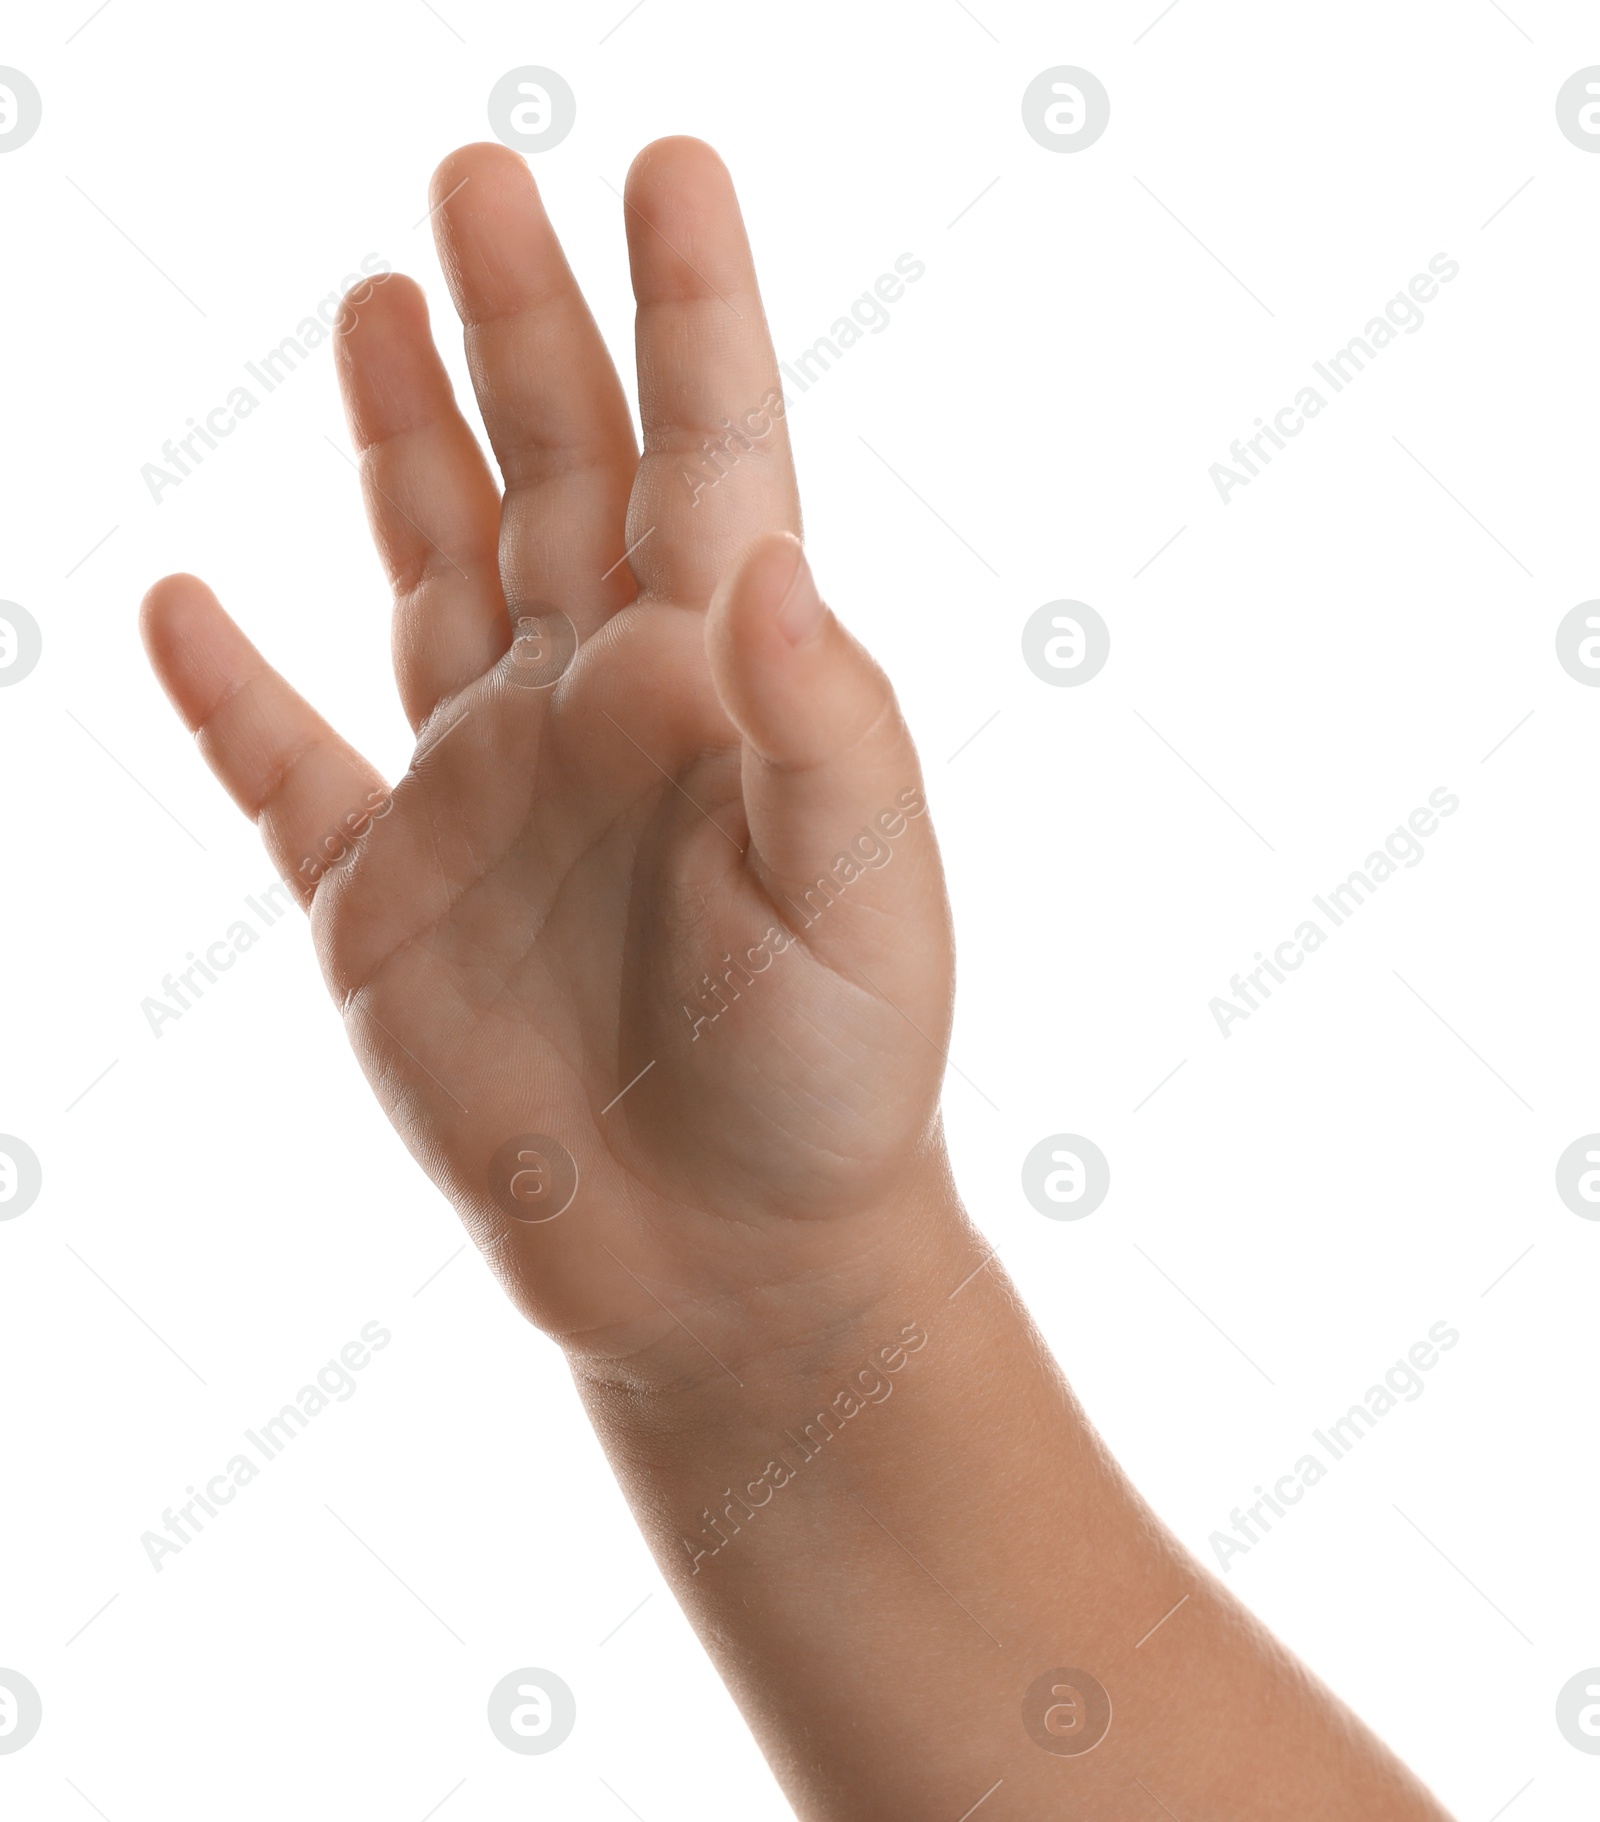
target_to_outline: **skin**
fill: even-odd
[[[199,580],[174,575],[149,591],[142,622],[151,662],[208,762],[302,896],[324,974],[375,1094],[525,1315],[556,1340],[657,1558],[805,1822],[1029,1817],[1433,1820],[1445,1814],[1408,1772],[1163,1530],[1109,1458],[958,1200],[937,1110],[954,986],[950,919],[915,753],[887,679],[820,600],[799,543],[800,513],[771,346],[731,180],[709,147],[677,138],[647,147],[629,173],[624,212],[635,292],[642,456],[621,385],[520,158],[497,146],[465,147],[435,173],[433,220],[501,487],[454,400],[415,284],[393,276],[345,301],[337,359],[374,537],[394,588],[393,657],[417,754],[393,788],[270,668]],[[536,689],[513,623],[560,612],[576,629],[576,653],[556,682]],[[1092,1751],[1065,1753],[1094,1727],[1059,1670],[1086,1672],[1109,1692],[1113,1722]],[[564,1201],[552,1139],[577,1166],[577,1193]],[[513,1186],[504,1147],[541,1134]]]

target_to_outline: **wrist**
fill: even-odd
[[[898,1533],[904,1521],[933,1502],[965,1533],[1016,1448],[1055,1434],[1065,1457],[1075,1448],[1074,1410],[990,1249],[952,1195],[935,1205],[909,1201],[883,1211],[881,1256],[852,1262],[861,1295],[813,1294],[771,1317],[761,1338],[684,1370],[681,1350],[668,1350],[673,1378],[658,1361],[571,1358],[576,1384],[615,1473],[670,1581],[715,1605],[765,1599],[763,1578],[781,1561],[790,1575],[814,1568],[817,1539],[883,1523]],[[951,1453],[950,1437],[981,1438]]]
[[[768,1268],[755,1281],[724,1270],[715,1286],[684,1284],[675,1295],[663,1286],[649,1340],[619,1346],[611,1333],[563,1337],[561,1343],[580,1393],[600,1422],[607,1411],[624,1411],[654,1427],[700,1432],[724,1419],[739,1427],[789,1408],[797,1387],[809,1388],[864,1368],[879,1351],[904,1349],[903,1329],[927,1331],[952,1293],[985,1260],[990,1248],[967,1220],[941,1149],[915,1161],[891,1195],[872,1208],[843,1218],[795,1225],[782,1235],[735,1236],[754,1239]]]

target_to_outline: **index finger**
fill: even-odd
[[[637,157],[626,180],[625,213],[637,313],[636,336],[644,451],[629,510],[628,541],[641,590],[646,596],[705,607],[723,574],[756,537],[765,532],[800,533],[800,508],[776,363],[739,205],[728,173],[714,150],[695,138],[657,140]]]

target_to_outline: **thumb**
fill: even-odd
[[[945,919],[943,886],[915,749],[886,675],[825,606],[797,538],[775,533],[756,541],[723,579],[711,606],[705,635],[712,676],[723,707],[743,738],[743,792],[751,839],[750,862],[784,916],[825,959],[848,960],[866,938],[870,950],[904,943],[903,916]]]

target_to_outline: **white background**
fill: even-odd
[[[1595,1815],[1600,1769],[1556,1731],[1556,1690],[1600,1657],[1593,1454],[1600,1233],[1556,1198],[1556,1156],[1597,1126],[1594,819],[1600,700],[1557,666],[1553,629],[1595,586],[1599,166],[1556,130],[1556,89],[1600,54],[1592,7],[1552,0],[1325,6],[1144,0],[817,5],[668,0],[535,7],[470,0],[286,8],[119,0],[56,7],[8,0],[0,52],[43,92],[42,130],[0,165],[0,590],[43,624],[44,661],[0,702],[6,957],[0,1123],[42,1156],[44,1195],[0,1232],[0,1659],[42,1690],[44,1729],[0,1768],[0,1808],[17,1817],[338,1816],[784,1817],[788,1809],[638,1539],[553,1348],[516,1318],[368,1097],[292,914],[157,1040],[139,1002],[236,919],[271,870],[146,673],[134,628],[142,589],[176,567],[203,573],[272,659],[393,777],[411,746],[388,680],[385,589],[368,545],[326,346],[158,507],[139,472],[373,251],[426,285],[458,384],[466,375],[423,217],[429,169],[455,143],[486,137],[489,87],[517,64],[553,66],[578,94],[576,130],[533,163],[552,216],[625,369],[633,341],[618,188],[637,148],[670,131],[711,139],[739,181],[780,356],[793,359],[908,251],[928,273],[792,412],[811,548],[824,589],[894,675],[923,750],[959,922],[960,1007],[946,1110],[961,1185],[1111,1446],[1169,1525],[1209,1564],[1208,1538],[1441,1319],[1462,1335],[1426,1383],[1229,1573],[1230,1584],[1470,1822]],[[332,1408],[158,1576],[138,1540],[371,1319],[393,1331],[349,1402]],[[1400,875],[1226,1040],[1206,1006],[1441,785],[1462,804]],[[1206,471],[1443,251],[1462,273],[1263,475],[1222,505]],[[548,1757],[510,1755],[483,1723],[488,1688],[526,1664],[551,1667],[577,1691],[577,1731]],[[1021,662],[1022,622],[1060,596],[1091,602],[1112,628],[1111,663],[1082,689],[1047,688]],[[1090,1135],[1111,1159],[1112,1193],[1089,1220],[1046,1222],[1020,1193],[1023,1155],[1059,1130]],[[1021,91],[1054,64],[1092,69],[1111,92],[1111,128],[1091,150],[1056,157],[1023,132]]]

